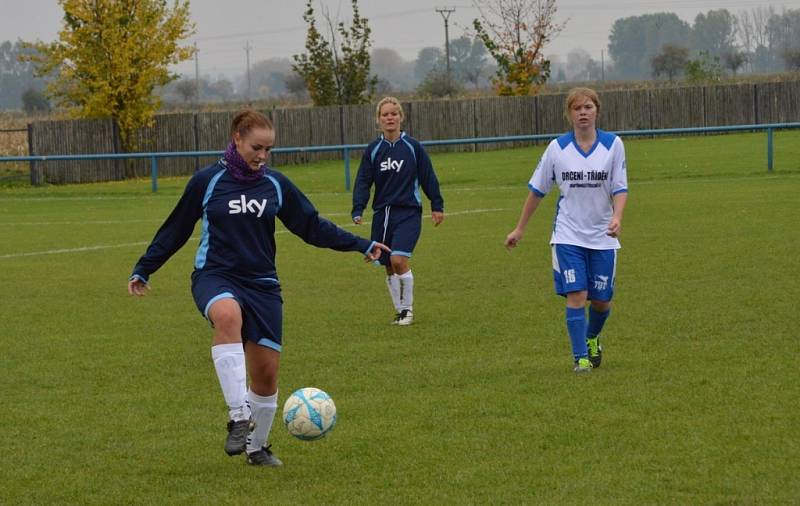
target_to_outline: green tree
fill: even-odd
[[[9,40],[0,44],[0,109],[18,109],[25,106],[21,99],[26,90],[34,88],[39,89],[44,86],[43,80],[34,78],[33,65],[29,62],[19,60],[22,55],[33,53],[32,49],[26,47],[19,41],[12,44]]]
[[[308,25],[306,41],[306,53],[292,56],[295,62],[292,67],[295,72],[303,78],[310,96],[315,105],[358,104],[370,102],[377,82],[377,77],[370,75],[370,30],[367,19],[360,16],[357,0],[352,0],[353,20],[348,28],[340,21],[335,27],[330,18],[326,18],[330,28],[330,41],[323,36],[316,27],[316,20],[311,0],[308,1],[303,18]],[[337,35],[342,39],[337,45]]]
[[[136,149],[134,132],[138,129],[152,124],[153,118],[161,103],[154,91],[156,87],[163,86],[177,77],[168,71],[168,66],[191,58],[195,51],[190,47],[181,47],[178,42],[193,34],[194,26],[189,20],[189,2],[176,0],[170,9],[165,0],[58,0],[64,10],[63,27],[56,42],[48,43],[39,42],[28,45],[39,52],[26,57],[36,65],[36,74],[42,76],[54,74],[54,78],[47,88],[47,94],[59,105],[66,108],[73,117],[90,118],[112,118],[118,125],[123,148],[129,151]]]
[[[615,77],[622,79],[640,78],[650,75],[652,68],[651,60],[660,52],[664,44],[685,45],[690,36],[690,26],[673,13],[656,13],[617,19],[612,26],[608,47],[610,55],[614,63],[614,69]]]
[[[424,80],[432,71],[439,70],[444,67],[445,63],[444,61],[445,57],[443,51],[437,47],[425,47],[419,51],[415,64],[414,71],[415,77],[420,80]]]
[[[693,84],[699,84],[719,82],[722,77],[722,69],[719,57],[710,55],[707,51],[701,51],[698,59],[694,60],[689,60],[686,65],[686,78],[688,83]]]
[[[659,54],[652,58],[651,63],[653,74],[656,78],[661,75],[666,75],[670,82],[685,69],[688,62],[688,58],[689,52],[687,48],[671,44],[665,44]]]
[[[477,87],[487,63],[487,51],[482,41],[478,38],[471,39],[465,35],[454,40],[450,41],[450,46],[451,64],[453,76],[456,80],[468,82]]]
[[[463,89],[457,80],[449,79],[446,70],[442,69],[433,69],[423,80],[417,88],[417,93],[421,95],[440,98],[448,96],[453,96],[461,93]]]
[[[174,90],[182,99],[185,104],[196,100],[199,98],[199,89],[198,84],[195,79],[183,78],[174,83]]]
[[[726,9],[719,10],[711,10],[704,14],[700,13],[695,18],[690,37],[691,47],[693,54],[706,51],[712,56],[720,56],[733,50],[735,39],[735,17]]]
[[[787,50],[782,53],[782,57],[784,61],[786,69],[795,72],[800,70],[800,49],[790,49],[792,50]]]
[[[47,99],[41,91],[35,88],[30,87],[23,93],[21,97],[23,109],[26,113],[31,114],[49,111],[51,107]]]
[[[742,51],[733,49],[722,54],[722,60],[725,67],[731,71],[734,76],[736,75],[738,71],[748,60],[748,55]]]
[[[478,37],[497,64],[497,70],[492,80],[498,95],[530,95],[538,93],[539,88],[548,80],[550,72],[550,62],[544,56],[544,49],[548,42],[563,29],[564,25],[555,23],[556,0],[475,0],[475,5],[480,13],[480,19],[474,19],[473,25]]]

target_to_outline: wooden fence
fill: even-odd
[[[610,131],[775,123],[800,121],[800,80],[769,83],[602,92],[599,127]],[[411,135],[422,140],[556,133],[568,130],[569,126],[564,117],[564,93],[531,97],[502,97],[454,100],[404,102],[404,129]],[[373,105],[277,109],[264,111],[276,125],[276,146],[287,147],[368,143],[377,136]],[[222,150],[226,145],[233,112],[165,114],[157,116],[154,125],[137,133],[140,151],[177,151]],[[121,152],[118,131],[111,120],[34,121],[29,127],[30,155],[112,153]],[[150,170],[149,160],[33,161],[31,171],[31,183],[74,183],[104,181],[147,176]],[[214,157],[160,159],[159,174],[165,176],[189,174],[215,161]],[[274,154],[271,164],[277,167],[328,159],[341,159],[342,152],[307,153]],[[431,146],[430,152],[491,150],[531,144],[523,142]]]

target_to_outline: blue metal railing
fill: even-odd
[[[216,151],[194,151],[106,154],[56,155],[43,155],[0,157],[0,162],[36,162],[78,160],[135,159],[149,158],[151,162],[151,187],[153,192],[157,191],[158,168],[157,159],[164,158],[222,156],[223,150]],[[685,134],[725,133],[731,132],[767,131],[767,171],[773,171],[773,131],[800,128],[800,122],[789,123],[760,124],[725,126],[634,130],[613,132],[620,137],[643,137]],[[275,148],[271,152],[276,154],[283,153],[293,153],[343,151],[345,188],[349,192],[351,184],[350,151],[365,149],[369,144],[345,144],[343,145],[333,145]],[[420,141],[425,146],[433,146],[467,144],[550,140],[563,134],[544,134],[470,138]]]

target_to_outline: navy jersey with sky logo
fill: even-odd
[[[421,207],[420,186],[431,201],[431,210],[441,212],[444,206],[437,178],[428,155],[420,143],[402,131],[400,138],[392,144],[382,135],[367,146],[364,153],[354,186],[352,217],[361,216],[369,200],[371,186],[375,184],[375,193],[372,206],[374,211],[388,206]]]
[[[138,275],[145,281],[190,239],[197,220],[202,220],[200,243],[195,256],[195,269],[227,271],[244,277],[277,279],[275,261],[276,247],[274,234],[276,216],[293,233],[311,245],[342,251],[357,251],[367,254],[372,242],[345,231],[320,216],[306,196],[284,175],[268,168],[265,177],[257,182],[239,182],[231,176],[222,161],[199,171],[190,179],[179,202],[156,234],[152,242],[133,270],[133,275]]]

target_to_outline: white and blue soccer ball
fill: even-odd
[[[325,392],[316,388],[308,387],[299,389],[292,393],[286,401],[283,410],[283,420],[289,433],[299,439],[306,441],[313,441],[323,437],[336,425],[336,407],[331,397]]]

